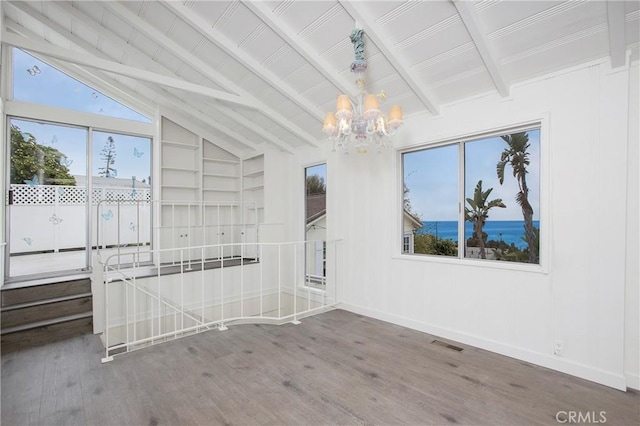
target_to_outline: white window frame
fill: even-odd
[[[413,233],[406,233],[406,231],[403,235],[402,252],[404,254],[414,254],[414,242]]]
[[[151,159],[151,177],[157,176],[156,167],[158,147],[157,126],[155,115],[151,117],[152,123],[147,123],[73,110],[69,110],[42,104],[13,100],[13,59],[12,48],[4,48],[1,53],[3,61],[3,73],[0,80],[2,87],[3,104],[4,110],[1,118],[5,126],[4,137],[6,141],[1,157],[3,167],[7,162],[8,156],[10,132],[9,119],[16,119],[48,123],[57,125],[86,128],[88,132],[89,141],[87,146],[88,182],[91,182],[91,159],[93,146],[92,141],[93,131],[98,131],[142,137],[150,139],[152,148]],[[4,275],[8,273],[9,252],[5,249],[4,256],[0,261],[3,265],[0,279],[4,279]],[[95,85],[86,83],[81,79],[52,64],[53,67],[88,86],[93,87]],[[8,192],[10,184],[7,171],[2,184],[4,194]],[[3,218],[5,218],[5,225],[2,232],[4,239],[8,240],[8,225],[6,221],[6,215],[3,210]],[[87,223],[88,236],[90,240],[93,218],[89,215]],[[48,276],[68,275],[69,271],[49,272]],[[152,188],[152,200],[156,199],[157,183],[154,182]],[[139,109],[132,107],[127,103],[111,98],[136,111]],[[94,87],[109,96],[103,87],[98,86]],[[155,213],[152,213],[152,221],[156,221]],[[27,53],[36,57],[41,60],[41,58],[27,51]],[[154,242],[152,232],[152,246]],[[92,249],[87,254],[91,255]]]
[[[325,233],[325,241],[323,242],[322,257],[323,270],[326,276],[320,277],[306,273],[308,243],[305,246],[305,254],[304,265],[305,269],[303,282],[298,284],[298,290],[309,291],[312,293],[321,294],[326,294],[326,283],[327,279],[326,275],[327,243],[326,245],[327,238]],[[307,169],[310,168],[323,165],[325,166],[326,176],[325,184],[326,186],[326,196],[328,196],[328,163],[326,159],[302,164],[301,171],[302,178],[298,181],[302,183],[302,211],[301,218],[302,226],[299,228],[303,230],[301,241],[306,241],[307,234],[306,211],[306,185]],[[319,282],[319,286],[308,285],[308,279],[312,282]]]
[[[518,262],[511,262],[483,259],[464,258],[464,250],[458,250],[458,256],[444,256],[404,253],[402,241],[395,245],[395,259],[469,266],[498,269],[522,271],[548,274],[549,270],[550,247],[549,242],[549,230],[552,226],[549,211],[549,183],[551,178],[550,173],[549,148],[549,113],[544,113],[535,118],[517,123],[507,123],[479,129],[462,135],[453,135],[435,140],[427,140],[408,146],[396,149],[396,173],[397,181],[396,188],[397,194],[396,198],[397,230],[396,234],[404,237],[403,224],[403,185],[404,181],[403,164],[403,154],[427,149],[453,145],[459,145],[458,190],[458,236],[464,235],[464,205],[460,200],[465,200],[464,185],[464,143],[480,139],[523,131],[539,129],[540,135],[540,211],[539,215],[540,229],[539,264],[533,264]]]

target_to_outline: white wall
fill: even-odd
[[[293,226],[294,196],[296,190],[293,166],[294,157],[290,154],[280,151],[270,145],[264,145],[264,223],[259,226],[259,242],[277,242],[294,241]]]
[[[0,33],[0,92],[2,92],[2,96],[0,96],[0,138],[4,139],[5,125],[4,102],[4,93],[6,85],[6,76],[3,51],[1,41],[1,30]],[[5,209],[0,207],[0,222],[2,225],[0,228],[0,287],[4,286],[5,268],[5,213]],[[0,150],[0,163],[6,176],[5,164],[6,164],[5,156],[6,150],[4,146]],[[0,30],[3,29],[3,17],[4,13],[0,3]],[[3,194],[6,190],[5,185],[8,180],[5,176],[0,176],[0,178],[5,184],[2,185]]]
[[[343,265],[347,265],[340,290],[341,300],[347,309],[539,364],[621,389],[626,388],[625,359],[625,257],[627,209],[627,169],[638,169],[638,155],[627,157],[628,70],[612,72],[606,64],[596,63],[512,86],[512,96],[504,99],[491,95],[444,107],[439,117],[417,116],[410,118],[394,143],[400,148],[439,141],[540,119],[545,119],[543,153],[543,174],[548,180],[542,199],[548,209],[542,225],[542,267],[516,270],[463,261],[400,255],[401,191],[398,151],[364,155],[328,154],[328,238],[344,238]],[[562,356],[553,355],[554,341],[561,340],[565,348]],[[637,354],[637,332],[634,343],[627,343],[627,357]],[[295,168],[299,170],[311,154],[303,154]],[[326,155],[327,148],[317,150],[318,160]],[[628,263],[637,263],[637,238],[634,257]],[[296,204],[298,209],[304,205],[301,195]]]
[[[625,373],[628,379],[628,385],[636,389],[640,389],[640,346],[639,342],[640,330],[640,270],[639,265],[640,253],[639,246],[640,234],[639,211],[640,177],[638,163],[640,156],[640,68],[637,63],[631,68],[629,86],[630,93],[629,110],[629,140],[627,162],[628,177],[627,214],[626,268],[625,311]]]

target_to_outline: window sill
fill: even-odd
[[[530,264],[492,260],[472,259],[462,259],[455,257],[450,257],[430,255],[397,254],[392,257],[393,260],[414,261],[429,263],[447,264],[466,267],[477,267],[526,272],[530,273],[549,274],[548,268],[544,263],[534,265]]]
[[[309,292],[313,294],[317,294],[322,295],[326,293],[326,289],[324,288],[320,288],[311,286],[307,286],[305,281],[305,284],[298,284],[297,287],[297,291],[305,293]]]

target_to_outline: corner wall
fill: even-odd
[[[640,269],[639,264],[640,255],[639,244],[640,238],[639,215],[640,177],[639,169],[640,147],[640,67],[638,63],[630,69],[629,80],[629,121],[628,132],[629,138],[627,162],[628,177],[627,206],[626,277],[625,300],[625,371],[628,381],[628,386],[640,390],[640,345],[639,341],[640,331]]]
[[[627,169],[639,168],[637,156],[627,158],[629,70],[610,71],[608,64],[596,63],[513,86],[511,98],[481,97],[444,108],[438,117],[412,116],[394,142],[398,149],[430,143],[548,117],[544,131],[548,137],[544,176],[548,179],[548,190],[541,198],[547,203],[548,218],[540,225],[547,228],[547,238],[541,242],[547,248],[546,271],[513,270],[463,262],[438,260],[400,255],[399,219],[402,193],[399,154],[397,150],[368,156],[328,154],[328,218],[331,237],[344,238],[344,263],[348,264],[340,299],[346,309],[524,360],[621,389],[626,389],[625,364],[625,275],[638,258],[625,260],[627,241],[627,219],[634,211],[627,211]],[[628,337],[628,357],[637,352],[637,335]],[[552,355],[555,340],[563,340],[563,356]]]

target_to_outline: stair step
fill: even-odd
[[[29,307],[49,304],[59,302],[87,297],[91,297],[93,293],[85,293],[49,299],[12,305],[2,307],[1,311],[8,311],[21,309]]]
[[[33,323],[67,317],[71,315],[80,314],[84,314],[92,311],[92,298],[91,293],[84,293],[84,294],[21,304],[2,309],[1,316],[1,324],[2,330]]]
[[[55,326],[63,325],[70,322],[78,320],[90,319],[92,323],[93,313],[91,312],[83,312],[83,313],[64,316],[59,316],[55,318],[12,327],[4,328],[2,329],[1,333],[3,337],[6,335],[39,329],[49,329]]]
[[[70,280],[55,283],[43,284],[32,286],[13,288],[3,288],[0,293],[2,301],[2,308],[14,305],[18,305],[42,301],[81,294],[91,293],[91,280],[85,277],[84,279]]]
[[[62,321],[43,321],[40,326],[19,331],[17,330],[10,333],[2,334],[0,342],[2,353],[8,353],[13,351],[31,347],[43,345],[86,334],[91,334],[93,331],[92,313],[81,315],[75,315],[67,317]]]

